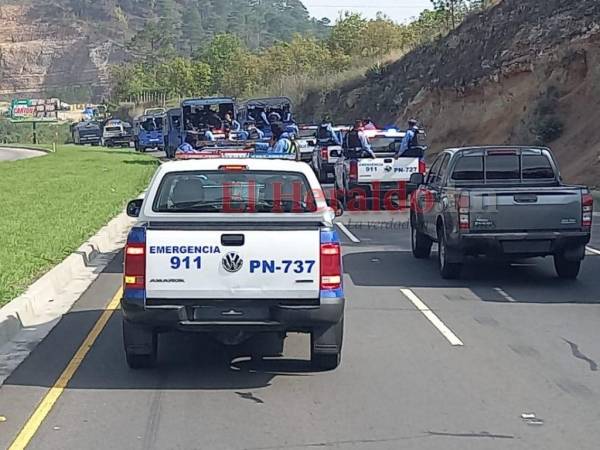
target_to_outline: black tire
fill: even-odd
[[[457,279],[460,277],[462,269],[462,263],[452,263],[448,262],[447,257],[447,249],[446,236],[444,230],[440,227],[438,230],[438,259],[440,275],[441,275],[443,279]]]
[[[431,238],[417,230],[416,226],[413,219],[411,222],[411,245],[413,256],[418,259],[428,259],[430,256],[433,242],[432,242]]]
[[[123,341],[127,364],[132,369],[145,369],[152,368],[156,365],[158,352],[158,334],[153,330],[135,325],[123,319]],[[145,347],[148,352],[141,352],[139,347]]]
[[[342,318],[338,323],[325,330],[316,330],[311,333],[311,365],[315,370],[322,371],[326,371],[335,370],[341,362],[341,354],[343,342],[344,326],[344,319]],[[332,348],[337,348],[337,352],[330,352],[324,353],[316,351],[319,345],[325,345]]]
[[[570,261],[565,259],[563,255],[554,255],[554,261],[555,269],[559,277],[563,279],[576,279],[579,275],[581,264],[581,260],[575,261]]]

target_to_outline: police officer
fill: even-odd
[[[239,140],[260,140],[264,138],[264,134],[261,130],[256,127],[256,123],[253,121],[248,121],[245,125],[245,129],[239,133]]]
[[[419,146],[418,137],[419,132],[418,123],[416,119],[411,118],[408,122],[408,128],[404,137],[402,140],[400,148],[398,152],[396,153],[395,158],[398,158],[411,149],[415,147]]]
[[[340,145],[342,144],[337,133],[333,129],[330,117],[327,115],[325,115],[322,120],[317,131],[315,136],[317,140],[317,144],[322,145],[329,145],[331,144]]]
[[[178,153],[192,153],[196,152],[196,149],[197,141],[195,136],[191,134],[188,134],[185,139],[185,142],[178,147],[177,150]]]
[[[287,132],[286,134],[284,125],[280,122],[275,122],[271,124],[272,138],[272,144],[271,153],[275,153],[290,154],[294,152],[294,147],[292,139],[290,135]]]
[[[366,154],[368,157],[375,158],[375,155],[371,147],[367,137],[364,132],[363,124],[362,120],[356,120],[354,126],[345,136],[343,144],[343,148],[347,154],[348,151],[354,151],[361,150],[361,158]]]

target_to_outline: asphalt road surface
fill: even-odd
[[[468,265],[460,281],[444,281],[438,276],[434,253],[431,260],[417,261],[411,255],[405,212],[344,215],[345,277],[348,304],[342,366],[332,372],[313,373],[308,364],[309,340],[303,335],[289,335],[283,358],[249,359],[259,342],[231,350],[199,335],[162,335],[159,367],[150,371],[128,370],[122,348],[119,311],[115,312],[46,416],[30,432],[32,449],[239,449],[256,450],[330,448],[341,449],[538,449],[542,450],[598,449],[600,440],[600,257],[590,252],[578,282],[557,280],[550,258],[498,265],[481,258]],[[61,373],[119,288],[121,261],[117,258],[0,390],[0,444],[8,447]],[[596,227],[595,244],[600,250],[600,228]]]
[[[33,150],[14,148],[0,147],[0,161],[11,161],[30,158],[44,155],[45,152]]]

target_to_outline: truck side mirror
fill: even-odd
[[[412,173],[410,177],[409,183],[418,186],[424,184],[424,178],[423,174],[419,173]]]
[[[143,202],[143,199],[136,199],[129,202],[126,209],[126,212],[129,217],[137,218],[140,215]]]

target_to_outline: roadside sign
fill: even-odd
[[[60,100],[55,98],[50,99],[14,99],[11,103],[9,111],[9,118],[14,122],[30,122],[35,121],[40,122],[57,121],[60,108]]]

